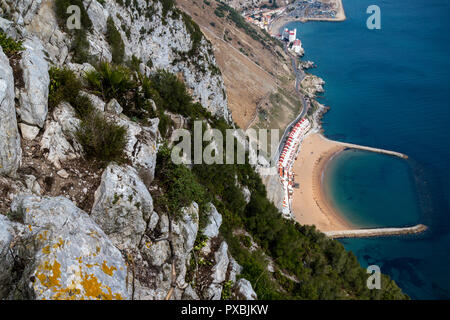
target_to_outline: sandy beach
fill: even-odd
[[[350,224],[341,217],[334,209],[326,198],[321,186],[321,179],[325,168],[328,162],[332,157],[346,148],[343,144],[326,139],[320,133],[310,133],[304,140],[302,144],[301,150],[294,164],[295,182],[300,185],[299,189],[294,189],[292,208],[295,218],[299,223],[307,225],[315,225],[320,231],[337,231],[358,229],[358,227]]]

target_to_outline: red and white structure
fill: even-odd
[[[290,42],[288,43],[294,42],[296,39],[297,33],[297,29],[290,30],[287,28],[283,30],[282,36],[283,40],[286,40]]]
[[[295,160],[300,150],[301,142],[311,127],[310,121],[304,117],[292,129],[287,138],[283,149],[280,155],[278,163],[278,168],[284,192],[282,213],[288,218],[292,218],[291,208],[292,204],[292,198],[294,182],[294,175],[292,168]]]

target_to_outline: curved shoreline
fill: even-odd
[[[408,157],[398,152],[344,143],[327,139],[322,134],[313,132],[307,135],[304,140],[297,159],[294,164],[294,168],[295,179],[300,185],[300,189],[294,189],[292,205],[292,211],[295,217],[295,220],[302,224],[311,225],[315,225],[317,229],[323,232],[328,236],[332,238],[359,237],[385,236],[390,235],[412,234],[424,232],[428,227],[420,224],[412,227],[396,228],[366,228],[354,224],[347,220],[334,206],[324,190],[323,178],[327,167],[338,154],[347,149],[357,149],[386,154],[404,159]]]
[[[337,154],[345,149],[345,146],[324,138],[320,133],[309,133],[303,140],[298,156],[293,166],[293,170],[295,175],[295,181],[299,183],[299,188],[294,190],[293,195],[292,208],[292,212],[299,223],[309,225],[314,225],[321,231],[355,230],[361,227],[354,225],[345,219],[335,209],[328,200],[322,188],[322,181],[323,173],[329,161]]]
[[[399,152],[330,140],[315,130],[305,136],[298,155],[293,165],[293,170],[296,182],[300,185],[299,189],[293,189],[291,212],[297,221],[302,224],[313,225],[328,236],[332,238],[359,237],[366,237],[421,233],[428,229],[425,225],[420,224],[412,227],[396,228],[380,228],[368,229],[350,222],[337,209],[327,195],[324,188],[324,177],[325,171],[330,162],[341,152],[347,149],[355,149],[384,154],[408,160],[408,156]],[[282,16],[278,18],[270,24],[268,30],[270,34],[281,33],[282,29],[289,23],[298,21],[304,23],[308,21],[324,21],[337,22],[346,20],[345,14],[341,0],[335,0],[338,6],[336,18],[305,18],[295,19]]]

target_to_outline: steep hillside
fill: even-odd
[[[245,129],[252,127],[258,128],[283,129],[297,116],[301,104],[294,91],[295,77],[289,57],[285,54],[281,42],[276,41],[266,33],[256,29],[243,20],[240,14],[224,4],[216,1],[198,1],[178,0],[178,6],[189,13],[200,26],[206,37],[211,41],[218,64],[222,72],[227,91],[229,107],[233,114],[233,119],[238,126]]]
[[[360,267],[353,254],[346,252],[342,245],[309,227],[287,221],[267,198],[267,191],[252,165],[197,164],[188,166],[172,162],[173,131],[183,127],[192,133],[195,120],[202,121],[204,132],[208,127],[223,131],[234,127],[228,107],[226,82],[234,80],[226,67],[221,73],[220,54],[215,58],[213,47],[190,16],[175,7],[173,0],[51,0],[5,0],[1,2],[0,35],[0,204],[0,299],[333,299],[407,299],[392,280],[383,275],[381,291],[366,288],[366,271]],[[259,34],[256,39],[272,56],[279,55],[269,82],[282,92],[282,76],[288,74],[281,48]],[[270,57],[255,50],[247,68],[260,64],[261,74],[269,73]],[[67,23],[71,16],[67,11],[69,4],[80,7],[80,29],[71,29]],[[233,37],[232,43],[252,41],[244,34],[242,39]]]

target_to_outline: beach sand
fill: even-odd
[[[300,152],[294,164],[293,170],[295,175],[295,182],[300,184],[299,189],[294,188],[292,207],[292,211],[296,219],[300,224],[313,225],[322,232],[331,231],[353,230],[358,228],[343,219],[337,211],[331,206],[324,193],[321,185],[321,181],[324,169],[329,161],[332,157],[346,148],[343,144],[326,139],[320,133],[311,133],[303,141]]]

